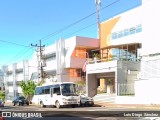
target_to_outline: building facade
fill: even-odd
[[[4,77],[3,70],[0,69],[0,91],[6,90],[4,88],[4,78],[3,80]]]
[[[99,87],[107,93],[111,94],[115,94],[117,103],[141,103],[139,104],[146,103],[148,104],[153,103],[160,103],[160,96],[158,93],[160,87],[158,87],[159,83],[160,74],[159,59],[160,48],[158,44],[159,34],[158,36],[159,30],[158,31],[160,25],[159,22],[160,18],[158,16],[159,6],[160,0],[154,0],[150,1],[146,0],[142,0],[142,5],[131,10],[127,11],[108,20],[101,23],[100,26],[100,62],[95,63],[87,65],[87,72],[86,79],[87,89],[86,89],[88,96],[96,96]],[[130,94],[132,96],[126,96]]]
[[[159,6],[160,0],[142,0],[142,4],[134,9],[127,11],[119,15],[113,17],[108,20],[101,23],[99,32],[100,39],[82,37],[76,36],[66,39],[62,39],[57,41],[53,44],[42,49],[41,53],[39,52],[35,52],[32,59],[27,61],[25,59],[23,62],[3,67],[4,83],[7,99],[11,99],[13,97],[22,92],[18,85],[20,81],[25,80],[32,80],[36,83],[40,82],[42,76],[48,82],[61,81],[63,82],[68,81],[75,81],[86,80],[86,91],[87,95],[92,97],[96,95],[99,91],[104,92],[108,94],[114,94],[116,97],[115,103],[134,104],[149,104],[153,103],[159,104],[160,98],[159,92],[160,90],[159,83],[160,85],[160,53],[160,48],[158,43],[159,37],[160,17],[158,17]],[[86,72],[83,72],[84,64],[87,60],[86,68]],[[39,48],[36,50],[39,51]]]
[[[40,53],[39,49],[40,51],[39,47],[33,55],[33,56],[31,60],[25,60],[19,63],[17,63],[7,66],[3,66],[4,79],[4,83],[6,96],[6,100],[11,100],[17,95],[22,93],[22,91],[19,85],[19,83],[23,80],[25,81],[32,80],[36,83],[41,82],[39,81],[43,79],[47,82],[56,82],[54,81],[61,82],[70,81],[74,82],[78,81],[85,80],[85,75],[82,69],[85,62],[89,56],[89,51],[93,49],[97,49],[98,47],[98,40],[93,38],[82,37],[78,36],[76,36],[63,40],[65,39],[62,39],[57,41],[53,44],[44,48],[43,46]]]
[[[29,80],[29,69],[28,60],[25,60],[19,63],[16,63],[9,66],[3,66],[4,80],[4,84],[5,90],[6,100],[12,100],[14,96],[16,96],[20,93],[22,93],[22,91],[20,87],[19,88],[19,84],[22,80],[26,81]]]

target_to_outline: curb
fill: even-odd
[[[99,106],[100,107],[115,108],[136,108],[147,109],[160,110],[160,105],[158,104],[153,104],[155,105],[151,104],[122,104],[110,103],[102,102],[104,103],[100,102],[95,102],[95,105],[93,106],[98,107]]]
[[[95,102],[93,107],[99,107],[114,108],[129,108],[133,109],[131,108],[136,109],[147,109],[156,110],[160,110],[160,104],[120,104],[112,103],[102,102],[104,103],[100,102]],[[3,105],[8,106],[13,106],[12,102],[5,102],[5,104]],[[29,106],[40,106],[37,104],[29,104]]]

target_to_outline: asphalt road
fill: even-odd
[[[12,116],[10,117],[5,117],[5,120],[23,120],[21,119],[34,120],[152,120],[152,119],[156,120],[160,120],[160,112],[156,112],[144,111],[148,114],[155,114],[151,117],[152,116],[144,116],[144,112],[142,111],[137,111],[136,109],[134,110],[118,108],[116,109],[112,109],[104,107],[79,107],[75,108],[67,107],[58,109],[56,108],[50,107],[42,108],[38,106],[31,105],[29,106],[6,106],[3,108],[1,108],[3,116]]]

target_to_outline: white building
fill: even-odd
[[[159,8],[160,0],[142,0],[142,5],[138,7],[131,10],[127,11],[108,20],[101,23],[100,28],[100,46],[101,62],[87,65],[87,92],[88,96],[93,96],[97,94],[97,88],[100,88],[109,94],[115,94],[116,98],[115,102],[120,103],[127,103],[125,104],[131,103],[142,104],[144,103],[149,104],[153,103],[158,104],[160,103],[160,95],[159,93],[160,89],[159,84],[160,86],[160,60],[159,58],[160,48],[158,43],[160,38],[159,34],[160,22],[159,24],[160,19],[159,15],[160,7]],[[129,94],[133,96],[125,96]]]
[[[4,71],[0,69],[0,91],[3,91],[4,89],[4,81],[3,76],[4,76],[3,72]]]
[[[159,88],[160,80],[160,58],[159,35],[160,22],[159,11],[160,7],[159,6],[160,0],[142,0],[142,5],[138,7],[128,11],[109,19],[110,20],[105,21],[100,24],[100,41],[96,39],[83,37],[77,37],[77,36],[64,40],[63,39],[58,41],[54,44],[44,48],[46,49],[42,52],[41,61],[37,59],[37,55],[35,52],[32,60],[26,61],[8,66],[4,70],[4,77],[6,92],[6,94],[12,97],[21,92],[20,88],[18,86],[18,81],[25,80],[33,80],[37,83],[39,81],[38,77],[39,73],[36,72],[40,70],[39,69],[38,64],[43,66],[43,71],[45,77],[49,82],[58,81],[77,81],[85,79],[85,73],[81,70],[86,60],[87,59],[93,57],[92,50],[98,49],[99,50],[94,52],[100,53],[100,59],[96,60],[89,61],[86,67],[86,89],[87,95],[93,97],[98,93],[98,90],[102,90],[104,92],[108,94],[113,94],[116,96],[115,101],[116,103],[133,104],[160,104],[160,93],[159,95],[160,87]],[[38,53],[38,58],[40,56]]]
[[[22,91],[20,87],[18,86],[19,84],[22,80],[26,81],[29,80],[29,62],[26,60],[25,60],[20,63],[16,63],[9,66],[3,66],[4,79],[4,83],[6,96],[6,100],[12,100],[14,96],[15,96],[19,93],[22,93]]]
[[[99,41],[97,39],[84,37],[75,36],[64,40],[59,40],[54,44],[51,45],[44,48],[42,46],[41,59],[40,58],[40,52],[36,52],[33,54],[33,58],[30,60],[25,60],[19,63],[16,63],[12,65],[6,66],[3,67],[6,96],[6,100],[12,100],[14,96],[15,96],[23,91],[21,89],[18,85],[22,80],[26,81],[31,80],[35,81],[37,84],[40,80],[39,76],[40,70],[40,66],[42,66],[43,73],[43,77],[46,81],[46,82],[63,81],[61,82],[68,81],[78,81],[83,80],[85,79],[85,75],[83,71],[82,72],[82,68],[87,58],[89,57],[90,53],[89,51],[92,49],[97,49]]]

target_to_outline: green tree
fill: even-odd
[[[26,81],[20,81],[22,82],[18,85],[22,88],[23,95],[28,99],[31,100],[31,98],[34,94],[34,92],[36,85],[33,81],[29,81],[25,82]]]
[[[78,81],[74,82],[78,85],[78,89],[77,87],[78,91],[77,90],[78,94],[85,94],[86,92],[86,88],[85,90],[86,86],[86,82],[81,80],[82,81]]]
[[[4,91],[0,91],[0,100],[1,98],[4,102],[5,98],[5,92]]]

